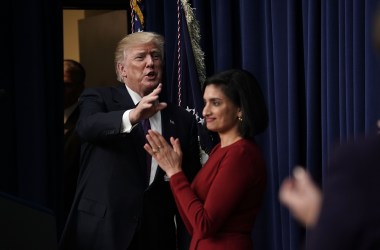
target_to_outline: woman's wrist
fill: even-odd
[[[167,172],[166,173],[167,177],[169,178],[175,174],[180,172],[183,170],[181,169],[176,169],[174,170],[174,169]]]

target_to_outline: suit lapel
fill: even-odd
[[[162,135],[169,144],[170,144],[170,137],[172,136],[176,138],[177,136],[176,130],[175,127],[175,121],[171,116],[173,115],[168,110],[169,106],[167,108],[161,111],[161,117],[162,131]],[[164,178],[165,172],[158,166],[155,177],[154,182],[165,179]]]
[[[172,117],[172,113],[168,111],[169,107],[165,108],[167,109],[162,110],[161,115],[162,123],[162,134],[165,139],[169,142],[169,140],[170,136],[177,137],[178,137],[176,129],[175,119]]]
[[[124,84],[120,84],[114,88],[114,90],[112,94],[112,99],[115,104],[116,105],[121,109],[125,109],[125,110],[134,108],[135,106],[135,105]]]
[[[65,124],[64,123],[64,128],[70,130],[74,129],[79,116],[79,109],[77,105],[72,113],[68,118]]]
[[[75,129],[76,123],[79,117],[79,107],[77,106],[72,113],[68,118],[65,124],[64,125],[64,131],[65,139],[70,136]]]
[[[146,168],[147,170],[146,161],[146,156],[147,152],[142,148],[145,143],[145,135],[141,123],[139,123],[132,131],[133,140],[136,146],[134,147],[136,156],[138,154],[139,170],[141,175],[141,179],[145,184],[146,180]],[[116,106],[121,110],[125,110],[132,109],[136,106],[133,101],[126,88],[123,84],[118,85],[120,86],[115,87],[115,91],[113,91],[112,95],[112,99]]]

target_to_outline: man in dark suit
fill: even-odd
[[[79,117],[78,99],[84,89],[85,71],[82,65],[78,62],[67,58],[63,63],[64,89],[64,158],[63,181],[63,196],[64,216],[63,221],[65,221],[70,210],[73,199],[75,193],[80,164],[80,150],[81,142],[79,137],[75,130],[76,123]]]
[[[180,138],[184,151],[184,171],[191,180],[200,168],[199,147],[197,136],[197,125],[193,116],[183,109],[159,101],[159,95],[162,91],[163,39],[160,35],[149,32],[138,32],[126,36],[118,44],[115,55],[115,64],[118,80],[124,84],[116,87],[86,89],[80,98],[80,116],[77,127],[78,133],[84,141],[82,148],[80,174],[76,195],[60,244],[60,249],[80,250],[93,249],[118,250],[153,250],[157,249],[172,250],[177,249],[177,227],[180,223],[176,208],[167,178],[154,160],[149,157],[143,148],[146,140],[144,126],[149,124],[152,129],[162,132],[168,141],[171,136]]]

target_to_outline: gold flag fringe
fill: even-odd
[[[131,6],[133,10],[134,10],[137,15],[137,17],[138,17],[142,27],[144,27],[144,16],[138,4],[139,3],[141,3],[141,0],[132,0],[131,2]]]
[[[196,66],[201,87],[201,89],[206,78],[206,73],[204,59],[205,54],[204,53],[201,48],[200,43],[201,36],[200,33],[200,29],[199,24],[195,17],[193,10],[188,2],[188,0],[181,0],[181,3],[184,10],[185,15],[191,41],[192,45],[193,52],[195,59]]]

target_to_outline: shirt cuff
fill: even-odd
[[[138,123],[136,123],[136,124],[132,126],[132,125],[129,119],[129,115],[131,111],[132,110],[129,110],[125,111],[122,117],[121,133],[130,133],[135,126],[137,126]]]

